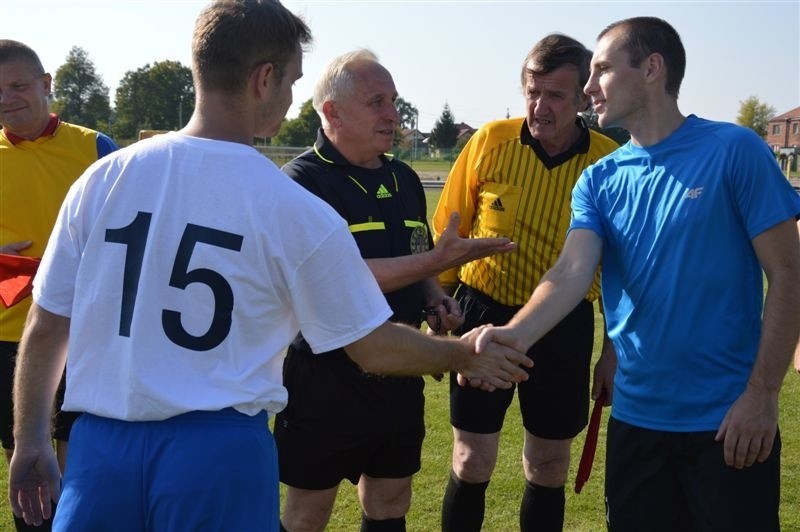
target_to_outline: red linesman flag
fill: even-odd
[[[586,437],[577,472],[575,484],[575,493],[580,493],[584,484],[589,478],[596,450],[602,409],[606,399],[606,394],[604,388],[596,400],[591,414]]]
[[[26,297],[30,295],[32,291],[32,282],[39,265],[41,259],[36,258],[5,254],[0,254],[0,299],[5,307],[8,308],[18,303]]]

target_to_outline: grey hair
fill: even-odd
[[[378,63],[378,57],[371,51],[367,49],[360,49],[337,56],[327,63],[317,81],[314,88],[312,103],[322,122],[323,127],[328,125],[323,112],[323,104],[327,101],[334,101],[341,98],[351,90],[355,81],[355,77],[349,67],[356,63],[367,62]]]

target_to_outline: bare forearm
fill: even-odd
[[[596,233],[586,229],[576,229],[569,233],[557,262],[542,278],[525,306],[512,318],[507,326],[510,330],[514,348],[525,352],[547,332],[558,323],[585,297],[589,290],[602,255],[602,241]]]
[[[797,372],[800,373],[800,341],[798,341],[798,343],[795,349],[794,360],[794,367]]]
[[[426,305],[438,305],[442,303],[444,297],[448,295],[439,283],[436,277],[428,277],[422,281],[422,287]]]
[[[794,364],[795,370],[800,374],[800,338],[798,338],[798,342],[796,348],[795,347]],[[797,221],[798,238],[800,242],[800,220]]]
[[[380,288],[383,293],[388,293],[410,285],[436,275],[441,271],[436,264],[435,258],[430,251],[423,253],[389,258],[369,259],[365,261],[376,279]]]
[[[800,284],[787,273],[770,283],[765,301],[761,338],[757,357],[749,380],[750,384],[775,392],[779,391],[788,367],[797,346],[800,332],[800,323],[797,318],[800,314]]]
[[[509,325],[519,336],[522,346],[529,348],[545,334],[563,319],[587,294],[592,282],[592,276],[560,268],[557,266],[545,274],[529,300],[521,310],[510,320]]]
[[[443,337],[426,336],[408,326],[386,322],[367,337],[346,347],[347,354],[367,372],[384,375],[420,375],[446,372],[464,366],[467,357],[474,356],[470,345],[456,340]]]
[[[800,241],[798,235],[798,227],[795,220],[786,220],[763,232],[753,239],[753,246],[767,279],[767,294],[765,299],[761,337],[755,364],[749,379],[749,386],[777,393],[782,383],[790,359],[797,344],[800,324],[797,318],[800,313]]]
[[[57,387],[64,369],[66,358],[66,349],[69,327],[69,319],[48,312],[34,303],[29,313],[16,364],[14,384],[14,411],[15,421],[14,434],[18,445],[50,441],[50,422],[53,403]]]

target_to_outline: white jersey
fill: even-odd
[[[284,408],[288,395],[282,384],[282,362],[286,347],[300,329],[316,353],[333,350],[363,337],[390,317],[391,312],[343,221],[328,205],[301,188],[252,147],[172,133],[134,144],[92,165],[70,190],[60,212],[34,284],[34,300],[47,311],[71,318],[67,366],[67,391],[63,409],[130,421],[163,419],[194,410],[214,411],[229,407],[250,415],[265,409],[272,414]]]

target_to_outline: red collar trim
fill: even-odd
[[[55,114],[51,113],[50,118],[47,125],[38,138],[49,136],[52,136],[60,123],[59,117]],[[3,128],[2,132],[11,143],[15,145],[27,139],[22,138]]]

